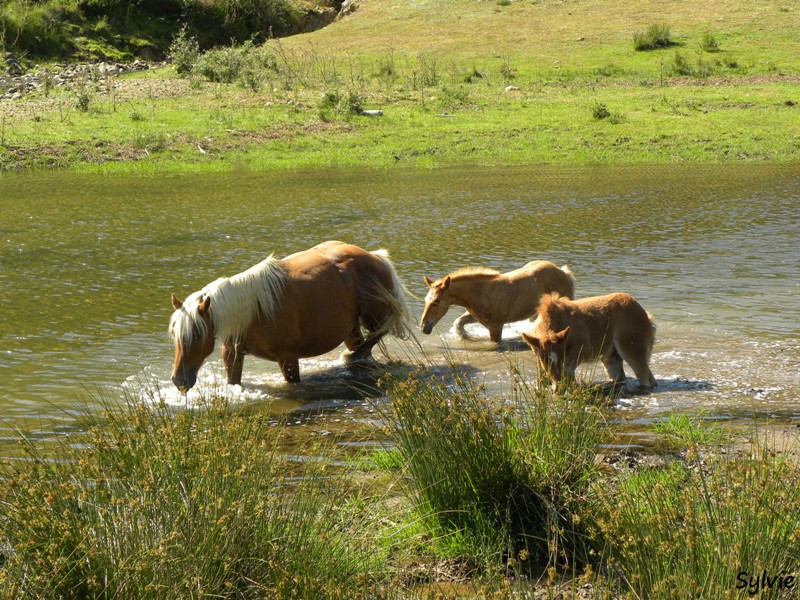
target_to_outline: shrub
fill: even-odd
[[[720,51],[720,48],[714,36],[709,32],[704,32],[701,41],[700,45],[703,50],[710,53],[715,53]]]
[[[179,75],[187,75],[191,73],[200,56],[200,48],[197,39],[188,34],[188,29],[185,25],[173,40],[170,46],[168,56]]]
[[[326,92],[320,102],[318,107],[322,118],[326,119],[330,117],[330,112],[347,117],[361,114],[363,111],[363,97],[357,92],[351,91],[344,95],[337,92]]]
[[[607,118],[611,116],[610,112],[605,104],[600,102],[596,102],[592,108],[592,115],[595,120],[602,120]]]
[[[673,75],[684,76],[689,76],[695,73],[688,60],[682,53],[676,52],[670,70]]]
[[[274,57],[268,47],[264,45],[258,46],[249,41],[239,47],[221,48],[203,53],[195,62],[192,72],[197,73],[216,83],[233,83],[238,81],[250,88],[254,88],[264,76],[265,71],[276,69],[277,65]]]
[[[666,24],[660,23],[654,23],[644,32],[635,32],[633,39],[634,49],[638,51],[651,50],[670,46],[672,43],[670,39],[670,29]]]

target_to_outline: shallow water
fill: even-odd
[[[423,275],[437,277],[465,265],[484,265],[507,271],[536,258],[570,265],[576,276],[578,297],[624,290],[635,295],[657,320],[658,336],[651,365],[659,384],[655,394],[626,396],[619,401],[619,417],[643,423],[670,411],[685,411],[741,420],[767,415],[792,419],[800,416],[800,328],[797,317],[800,282],[800,166],[734,165],[730,166],[458,168],[429,171],[386,171],[330,170],[283,173],[238,172],[222,175],[139,177],[43,173],[0,176],[0,442],[16,438],[13,428],[22,427],[44,437],[70,430],[73,412],[122,398],[158,398],[174,404],[193,403],[195,396],[181,397],[168,381],[173,352],[166,334],[171,291],[183,298],[219,276],[236,274],[273,252],[280,257],[327,239],[343,239],[370,249],[388,248],[402,280],[419,299],[425,295]],[[215,390],[256,409],[267,407],[298,422],[319,411],[340,422],[371,419],[364,397],[375,396],[375,374],[352,373],[336,351],[301,363],[302,384],[286,386],[273,363],[248,358],[242,388],[229,388],[223,380],[217,352],[201,371],[200,391]],[[416,335],[422,347],[390,340],[380,360],[401,376],[412,362],[421,361],[445,371],[443,355],[464,366],[498,393],[506,389],[512,364],[533,375],[532,354],[513,339],[526,324],[508,326],[509,343],[499,353],[486,342],[462,343],[450,330],[459,311],[454,307],[430,336]],[[603,379],[600,365],[584,370],[586,378]],[[417,319],[422,300],[411,301]]]

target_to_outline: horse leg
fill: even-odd
[[[500,344],[502,340],[503,323],[492,323],[485,325],[489,332],[491,341],[496,344]]]
[[[601,357],[601,360],[610,379],[615,383],[623,381],[627,378],[624,373],[623,360],[616,348],[612,346],[611,350],[609,354]]]
[[[290,358],[288,359],[282,359],[278,360],[279,367],[286,381],[290,383],[297,383],[300,381],[299,366],[299,360],[296,358]]]
[[[349,361],[363,361],[371,358],[371,352],[373,347],[378,344],[378,343],[382,337],[380,334],[373,337],[369,337],[361,343],[361,345],[356,348],[348,358]]]
[[[462,338],[469,340],[473,338],[469,335],[464,327],[468,324],[477,322],[476,317],[467,311],[457,318],[454,323],[454,328],[458,336]]]
[[[355,352],[364,342],[364,337],[362,333],[360,324],[357,321],[352,331],[344,341],[346,348],[351,352]]]
[[[639,342],[622,349],[620,347],[620,353],[624,359],[632,368],[641,388],[650,388],[658,386],[656,380],[649,367],[648,360],[649,356],[648,345]]]
[[[233,344],[228,343],[224,343],[221,350],[221,355],[226,372],[228,385],[241,385],[244,357],[244,353],[240,348]]]

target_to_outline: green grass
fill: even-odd
[[[438,3],[391,0],[370,5],[324,30],[255,46],[203,54],[194,69],[179,61],[184,79],[171,67],[124,79],[111,93],[100,93],[92,80],[81,93],[52,90],[11,105],[0,124],[0,168],[63,167],[94,171],[219,171],[245,166],[279,169],[322,166],[426,167],[455,164],[725,163],[743,161],[798,162],[800,151],[792,136],[798,117],[796,92],[800,69],[790,17],[800,8],[756,1],[731,14],[721,0],[700,5],[668,4],[630,22],[621,0],[595,0],[577,5],[519,2],[501,8],[492,3]],[[630,44],[631,34],[655,21],[668,24],[675,47],[637,53]],[[360,117],[359,109],[383,109],[383,117]],[[602,104],[613,118],[596,119],[593,110]],[[142,148],[141,138],[164,140],[153,148]],[[711,34],[720,52],[706,52]]]
[[[711,425],[705,421],[702,415],[696,415],[678,414],[654,423],[652,429],[655,432],[686,445],[697,444],[705,446],[722,444],[730,440],[730,434],[719,427]]]
[[[325,460],[302,463],[286,460],[279,449],[285,429],[273,426],[265,417],[240,415],[221,404],[215,403],[196,409],[174,413],[165,407],[132,405],[92,419],[85,443],[64,445],[55,457],[32,454],[30,463],[11,462],[2,467],[0,530],[0,597],[68,598],[73,597],[166,598],[205,597],[352,598],[354,589],[364,592],[381,583],[386,572],[379,547],[370,541],[369,527],[357,531],[371,520],[367,505],[346,501],[351,486],[346,476]],[[311,456],[323,451],[319,445],[306,448]]]
[[[574,594],[589,581],[601,597],[716,598],[733,595],[739,581],[752,587],[760,574],[796,576],[800,552],[800,497],[796,457],[764,450],[756,439],[751,450],[729,448],[723,453],[697,444],[699,424],[675,418],[667,428],[693,439],[681,458],[667,459],[665,466],[615,472],[603,469],[601,444],[609,432],[603,399],[593,398],[586,388],[572,387],[552,392],[548,386],[527,386],[512,372],[512,389],[501,397],[488,397],[479,384],[461,375],[440,381],[422,372],[388,383],[391,405],[382,405],[382,426],[373,433],[386,447],[359,454],[270,421],[266,416],[210,399],[191,410],[135,403],[83,418],[84,434],[72,434],[42,454],[23,438],[29,460],[5,460],[0,468],[0,598],[210,597],[221,598],[374,598],[485,597],[526,598],[538,594]]]
[[[393,413],[385,417],[398,451],[407,463],[407,487],[430,534],[445,555],[459,557],[483,573],[516,565],[524,571],[532,566],[573,564],[576,559],[584,563],[588,553],[579,515],[580,500],[597,474],[594,462],[605,430],[599,410],[579,388],[564,390],[553,397],[545,388],[517,384],[504,401],[488,398],[474,381],[458,374],[448,382],[432,381],[418,375],[389,385]]]
[[[699,458],[695,452],[690,452],[686,463],[671,462],[667,467],[631,473],[621,479],[618,486],[610,487],[600,493],[599,511],[594,515],[605,564],[617,574],[621,592],[642,598],[707,598],[738,597],[743,593],[765,597],[780,597],[787,590],[769,589],[755,581],[765,572],[774,583],[780,575],[797,577],[797,565],[800,558],[800,493],[796,483],[799,473],[797,463],[758,448],[749,455],[738,457],[731,455]]]

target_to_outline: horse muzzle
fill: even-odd
[[[178,374],[174,374],[171,379],[173,383],[181,393],[185,393],[195,385],[197,380],[197,369],[187,369]]]
[[[423,334],[428,335],[430,334],[433,328],[433,324],[430,320],[425,320],[420,323],[420,330]]]

